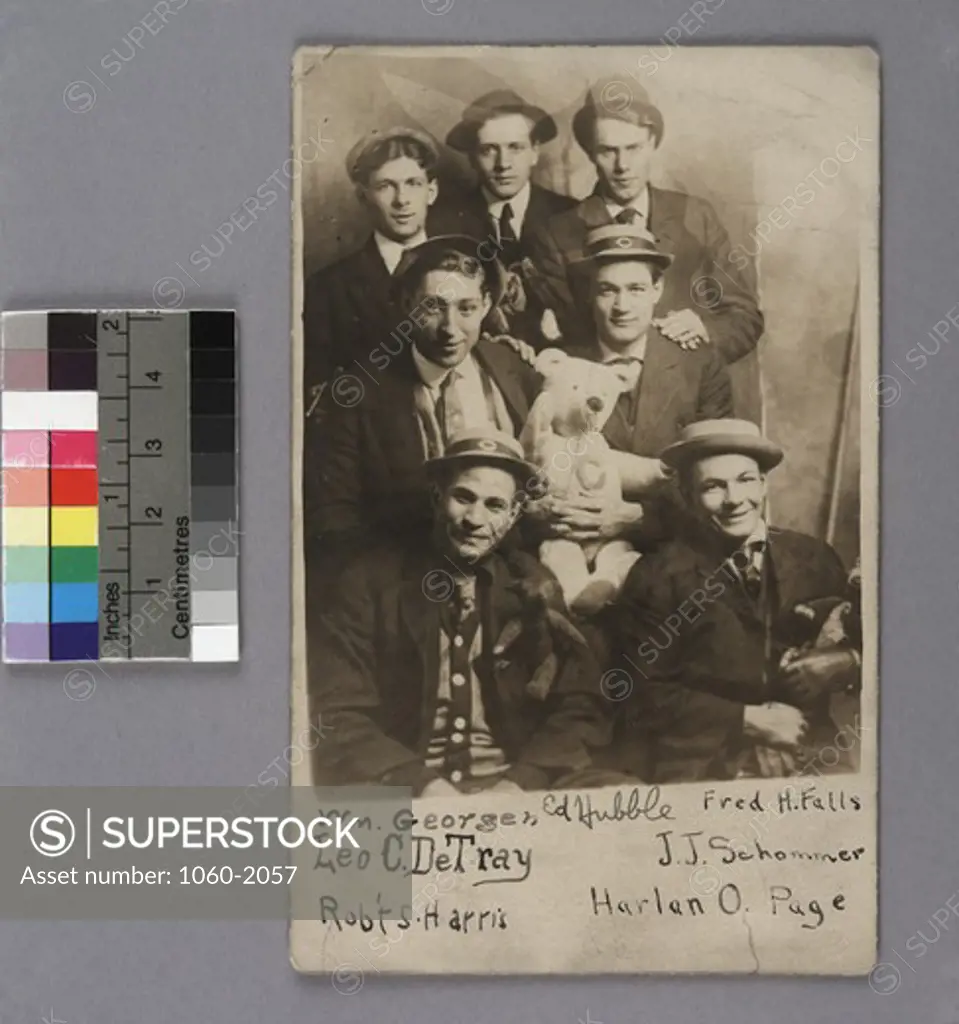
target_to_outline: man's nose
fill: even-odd
[[[393,207],[402,207],[408,204],[410,197],[408,191],[402,188],[399,188],[394,192]]]
[[[604,403],[602,398],[598,396],[591,396],[587,398],[586,403],[587,407],[593,412],[598,413],[604,408]]]

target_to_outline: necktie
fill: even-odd
[[[616,357],[605,361],[606,365],[626,367],[629,372],[631,380],[630,389],[634,389],[641,373],[644,361],[638,357],[633,356],[631,357]]]
[[[465,425],[465,416],[461,402],[455,386],[456,382],[462,378],[462,374],[454,368],[446,376],[440,386],[439,393],[435,408],[436,418],[444,437],[444,442],[448,445],[451,438],[464,429]]]
[[[457,628],[474,613],[476,605],[476,577],[459,574],[454,581],[454,588],[452,598],[452,602],[454,621]]]
[[[631,207],[627,207],[620,211],[614,218],[617,223],[624,224],[633,224],[637,223],[642,224],[643,220],[642,216],[639,211]]]
[[[747,594],[754,603],[759,601],[762,590],[762,564],[765,545],[763,541],[751,541],[744,547],[745,565],[741,572],[741,576],[744,588]]]
[[[511,205],[507,202],[503,206],[498,223],[499,238],[502,246],[510,244],[515,244],[518,240],[514,228],[512,219],[513,213]]]

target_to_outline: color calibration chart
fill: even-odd
[[[239,660],[238,540],[238,428],[236,410],[235,315],[229,311],[105,311],[6,312],[0,318],[2,469],[3,659],[7,662],[183,660],[205,663]]]

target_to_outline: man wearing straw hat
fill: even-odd
[[[826,543],[809,535],[772,526],[766,520],[766,477],[783,459],[783,452],[749,421],[725,419],[692,423],[660,457],[678,473],[680,489],[692,515],[688,536],[668,542],[638,562],[625,583],[616,615],[616,649],[633,683],[633,706],[620,724],[618,747],[626,768],[655,781],[688,781],[744,775],[775,776],[795,774],[803,748],[829,742],[836,734],[829,715],[829,695],[858,686],[860,658],[852,646],[796,651],[792,623],[796,610],[846,593],[847,576],[837,555]]]
[[[433,496],[432,535],[417,543],[390,543],[365,551],[342,576],[335,603],[325,610],[310,608],[312,710],[331,734],[315,751],[316,784],[373,783],[411,786],[415,795],[430,796],[594,785],[627,780],[591,768],[591,752],[609,742],[609,726],[600,689],[600,671],[585,642],[567,620],[555,581],[530,554],[501,551],[504,537],[523,508],[526,483],[537,473],[512,435],[489,429],[463,431],[425,465]]]
[[[730,257],[729,235],[708,203],[697,197],[649,185],[652,163],[665,131],[662,114],[641,86],[619,80],[601,80],[588,89],[583,105],[573,117],[573,134],[596,168],[597,182],[594,192],[569,212],[555,215],[534,240],[534,260],[548,283],[548,297],[553,305],[567,345],[589,332],[588,285],[571,262],[582,249],[589,229],[616,222],[637,224],[649,231],[673,258],[657,308],[656,325],[665,337],[686,351],[711,344],[728,364],[754,350],[764,326],[754,291]]]

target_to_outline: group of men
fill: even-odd
[[[753,350],[764,328],[755,293],[729,257],[728,235],[706,201],[649,185],[651,162],[664,134],[661,113],[641,88],[611,107],[607,82],[597,82],[573,117],[572,134],[596,168],[597,188],[581,202],[531,182],[542,148],[558,135],[554,118],[508,89],[489,93],[469,105],[445,138],[448,147],[466,155],[478,181],[474,192],[453,200],[438,179],[441,147],[426,131],[402,126],[373,132],[350,149],[346,168],[374,230],[363,247],[307,279],[304,306],[304,506],[309,684],[313,710],[328,731],[315,753],[319,781],[408,784],[420,795],[792,773],[829,721],[830,695],[858,686],[859,654],[847,634],[825,648],[817,637],[827,615],[850,606],[847,572],[825,543],[766,523],[766,475],[783,456],[752,422],[736,417],[727,365]],[[629,368],[630,382],[602,430],[618,460],[624,501],[599,504],[585,496],[552,501],[518,439],[542,382],[533,365],[535,353],[553,345],[582,358]],[[589,622],[575,616],[535,552],[544,536],[591,542],[627,537],[641,554],[617,599]],[[662,481],[648,488],[648,458],[662,459]]]

